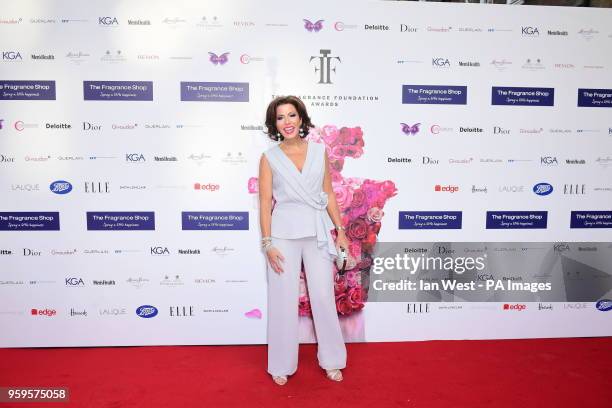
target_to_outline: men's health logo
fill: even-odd
[[[72,186],[70,182],[62,180],[58,180],[51,183],[50,188],[51,192],[55,193],[56,194],[67,194],[71,192],[73,187]]]
[[[400,123],[401,127],[403,133],[409,136],[415,135],[420,131],[419,127],[422,123],[418,123],[411,125],[404,123]]]
[[[596,304],[596,308],[600,311],[608,311],[612,310],[612,300],[606,299],[605,299],[598,301]]]
[[[314,22],[314,23],[307,19],[303,19],[304,23],[304,27],[307,31],[312,32],[318,32],[323,29],[323,24],[324,20],[318,20]]]
[[[533,191],[534,193],[540,196],[545,196],[551,194],[553,191],[553,187],[551,184],[547,183],[539,183],[535,185],[534,184]]]
[[[217,54],[212,52],[208,52],[209,56],[209,60],[212,64],[217,65],[223,65],[227,63],[229,59],[228,58],[228,54],[229,56],[230,52],[226,52],[222,54],[218,55]]]
[[[150,318],[154,317],[158,314],[158,310],[156,307],[149,305],[142,305],[136,309],[136,313],[138,317],[145,318]]]

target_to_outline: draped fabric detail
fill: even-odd
[[[324,174],[324,155],[325,149],[322,144],[308,142],[306,159],[301,173],[286,154],[281,150],[279,145],[270,149],[265,153],[273,173],[273,177],[278,178],[272,183],[283,189],[283,198],[276,197],[276,208],[285,204],[293,205],[297,204],[295,217],[299,217],[299,204],[313,208],[316,212],[315,227],[318,247],[322,248],[326,247],[329,254],[336,256],[337,254],[332,234],[333,224],[327,212],[328,196],[322,189]]]

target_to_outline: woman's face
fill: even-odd
[[[277,107],[276,112],[276,127],[277,129],[285,139],[291,139],[299,137],[299,130],[302,124],[302,121],[295,108],[292,104],[282,104]]]

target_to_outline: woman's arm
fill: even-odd
[[[271,237],[271,222],[272,200],[272,172],[265,156],[262,154],[259,167],[259,176],[258,180],[259,184],[259,197],[260,219],[260,225],[262,237]]]
[[[342,220],[334,191],[333,191],[329,169],[329,162],[327,152],[324,153],[325,161],[325,168],[323,184],[323,190],[328,194],[328,200],[327,211],[333,223],[337,228],[342,226]],[[345,234],[345,231],[341,229],[337,231],[337,245],[348,250],[348,241]]]
[[[272,202],[272,172],[265,155],[261,156],[259,170],[259,186],[260,220],[260,225],[262,237],[271,237],[271,224]],[[265,253],[271,266],[276,273],[280,273],[283,272],[282,261],[284,261],[284,257],[278,249],[272,246],[271,246],[266,249]]]

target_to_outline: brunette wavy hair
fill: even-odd
[[[272,100],[268,106],[266,112],[266,119],[265,123],[267,130],[265,132],[269,138],[275,141],[282,141],[284,138],[277,129],[276,124],[276,111],[279,105],[288,104],[293,105],[297,112],[299,117],[302,121],[302,126],[300,127],[299,136],[302,138],[306,137],[310,128],[314,127],[308,114],[305,105],[302,100],[297,97],[292,95],[286,96],[279,96]]]

